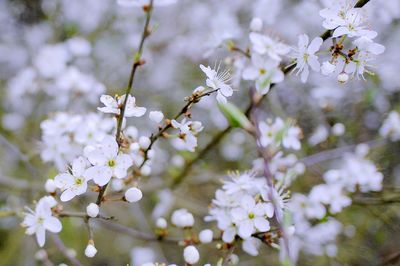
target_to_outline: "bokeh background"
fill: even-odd
[[[34,257],[38,249],[33,237],[26,236],[19,224],[22,218],[15,213],[44,194],[44,181],[58,173],[53,164],[43,162],[40,156],[41,144],[40,122],[59,111],[82,114],[95,112],[100,95],[106,91],[110,94],[122,92],[127,83],[132,60],[140,38],[144,20],[143,10],[118,6],[114,0],[0,0],[0,265],[41,265]],[[360,196],[354,203],[337,217],[346,228],[338,240],[338,256],[334,258],[301,255],[298,265],[375,265],[400,263],[400,209],[400,144],[386,143],[379,137],[378,131],[389,110],[400,110],[399,98],[400,82],[400,24],[400,0],[371,0],[365,8],[371,27],[379,33],[377,41],[386,46],[386,51],[374,63],[373,71],[377,74],[364,81],[354,80],[345,85],[338,84],[336,80],[312,74],[308,83],[302,85],[294,74],[287,76],[284,82],[275,87],[262,107],[270,117],[278,116],[294,118],[303,130],[303,149],[295,155],[300,159],[324,151],[342,147],[343,153],[308,165],[305,173],[296,180],[290,190],[307,193],[312,185],[321,183],[321,175],[357,143],[369,142],[373,148],[370,157],[378,166],[384,177],[384,191]],[[262,19],[268,32],[295,47],[298,36],[302,32],[315,37],[324,32],[319,12],[325,1],[311,0],[294,1],[286,0],[180,0],[177,4],[155,9],[151,24],[158,25],[145,47],[144,57],[146,64],[139,70],[134,86],[134,94],[141,106],[146,106],[150,110],[162,110],[167,117],[173,117],[184,104],[184,97],[191,94],[196,87],[204,84],[205,77],[198,67],[200,63],[212,65],[221,61],[232,68],[243,63],[239,55],[229,52],[224,43],[232,39],[240,47],[247,47],[250,20],[255,16]],[[106,204],[104,212],[108,215],[117,217],[118,222],[143,232],[153,232],[155,216],[169,217],[172,210],[181,207],[189,209],[196,217],[195,229],[216,226],[202,222],[220,179],[230,170],[249,170],[257,154],[252,137],[235,128],[214,147],[194,164],[181,183],[173,188],[167,187],[172,179],[181,173],[186,162],[197,155],[183,152],[177,153],[165,140],[157,143],[157,158],[152,175],[141,182],[145,197],[139,204]],[[60,236],[66,246],[75,249],[77,258],[85,265],[138,265],[145,259],[182,264],[182,250],[173,245],[155,241],[143,241],[93,222],[98,255],[89,261],[82,253],[88,241],[86,227],[79,218],[63,219],[63,230]],[[219,132],[226,127],[227,122],[216,106],[213,96],[205,98],[193,108],[192,118],[202,122],[206,128],[199,138],[199,149],[203,148]],[[74,68],[75,73],[62,73],[58,78],[38,79],[28,72],[44,62],[53,68],[57,68],[62,53],[46,54],[44,50],[48,45],[73,46],[74,42],[83,42],[89,46],[67,59],[67,65]],[[263,245],[260,255],[256,258],[240,253],[240,265],[278,265],[278,252]],[[249,86],[234,74],[232,82],[236,91],[231,100],[244,109],[249,103]],[[97,196],[93,191],[68,204],[69,210],[81,210]],[[47,250],[51,259],[56,265],[66,261],[49,236]],[[149,135],[157,129],[154,124],[138,119],[133,122],[142,134]],[[219,256],[214,244],[200,247],[204,264],[209,257]],[[345,125],[346,133],[340,137],[330,134],[332,126],[339,122]],[[68,82],[74,75],[84,75],[83,82]],[[172,230],[171,235],[179,236],[181,232]]]

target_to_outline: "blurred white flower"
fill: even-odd
[[[185,209],[179,209],[174,211],[171,217],[171,220],[174,225],[178,227],[184,228],[187,227],[191,227],[193,226],[195,221],[193,215]]]
[[[296,66],[294,70],[298,69],[297,74],[301,73],[301,80],[304,84],[307,80],[309,75],[309,65],[314,71],[319,72],[320,70],[320,64],[318,60],[318,56],[314,54],[316,54],[319,50],[323,42],[322,38],[318,37],[314,38],[309,44],[309,37],[305,34],[299,35],[298,43],[298,47],[295,54],[296,60]]]
[[[253,50],[261,55],[267,54],[269,57],[279,62],[281,61],[281,56],[286,54],[290,52],[290,47],[285,44],[275,40],[267,36],[257,33],[252,32],[249,36],[252,44],[253,46]]]
[[[117,0],[118,5],[122,6],[123,7],[141,7],[146,6],[150,4],[150,0]],[[165,6],[169,5],[174,4],[178,1],[176,0],[154,0],[154,1],[153,5],[157,7],[158,6]]]
[[[189,246],[185,247],[183,255],[184,257],[185,262],[191,265],[194,264],[195,264],[199,261],[200,257],[200,255],[196,247],[191,245],[192,246]]]
[[[35,211],[30,210],[24,214],[24,219],[21,225],[27,227],[26,234],[31,235],[36,234],[36,238],[38,243],[40,247],[43,247],[45,243],[45,231],[47,230],[51,232],[56,233],[60,232],[62,228],[62,224],[56,217],[52,216],[51,208],[57,205],[57,203],[53,197],[49,196],[45,196],[39,200],[35,207]]]
[[[279,62],[275,60],[263,57],[255,52],[251,58],[251,65],[244,69],[242,75],[245,80],[256,80],[256,88],[259,93],[263,95],[269,92],[271,83],[279,83],[284,80],[284,76],[283,72],[279,69]]]
[[[384,121],[381,128],[380,127],[379,133],[382,137],[390,139],[392,141],[396,141],[400,140],[400,117],[399,113],[395,111],[391,111],[387,117]]]

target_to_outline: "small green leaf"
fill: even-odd
[[[227,119],[231,126],[234,127],[240,127],[245,129],[249,131],[251,131],[253,127],[251,123],[248,119],[242,112],[242,111],[233,104],[232,104],[228,102],[226,103],[219,103],[218,105],[221,111]]]

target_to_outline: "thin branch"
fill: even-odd
[[[178,238],[166,237],[160,237],[156,235],[140,231],[124,225],[104,220],[96,220],[96,223],[109,230],[121,233],[125,235],[128,235],[136,239],[138,239],[148,241],[156,241],[172,243],[177,244],[182,240]]]
[[[131,92],[136,72],[139,66],[143,65],[144,63],[142,60],[142,55],[145,41],[150,34],[149,26],[153,9],[153,4],[154,0],[150,0],[150,4],[143,9],[146,13],[146,18],[142,33],[142,34],[139,46],[133,62],[131,70],[127,88],[126,87],[125,98],[121,110],[120,114],[117,121],[116,140],[119,146],[121,142],[121,130],[128,98],[128,96]],[[107,189],[108,183],[100,188],[96,203],[99,206],[101,206],[106,189]]]
[[[68,253],[68,249],[64,244],[59,235],[55,234],[51,234],[52,237],[55,245],[60,252],[69,260],[71,264],[75,266],[79,266],[82,265],[74,256],[73,257],[69,251]]]
[[[227,253],[226,254],[223,259],[222,266],[228,266],[230,261],[230,259],[235,249],[235,245],[232,245],[229,249]]]
[[[33,173],[37,176],[41,176],[41,174],[36,167],[34,167],[31,163],[29,159],[16,145],[9,141],[6,137],[1,134],[0,135],[0,141],[4,143],[3,144],[15,154],[18,156],[18,157],[23,163],[29,172]]]
[[[196,94],[196,93],[187,98],[187,102],[185,106],[175,115],[173,119],[175,120],[182,116],[183,115],[187,114],[195,103],[199,102],[203,97],[208,96],[218,91],[218,89],[216,89],[204,93]],[[149,146],[144,152],[144,159],[139,168],[140,170],[148,160],[148,153],[151,149],[154,144],[168,129],[172,127],[172,125],[169,120],[156,134],[152,134],[150,138],[151,142]]]
[[[334,159],[339,158],[345,153],[353,151],[359,144],[354,144],[352,145],[346,146],[333,149],[324,151],[305,157],[300,160],[302,162],[307,166],[311,166],[322,162]],[[378,147],[383,145],[387,142],[384,140],[373,140],[366,142],[365,142],[361,144],[366,144],[370,147]]]
[[[150,34],[149,26],[153,9],[153,4],[154,0],[150,0],[149,5],[144,9],[146,13],[146,18],[142,33],[140,42],[138,50],[135,56],[130,75],[127,88],[125,93],[125,97],[123,105],[121,109],[120,117],[118,117],[117,130],[116,136],[117,138],[117,142],[121,141],[120,140],[121,129],[127,102],[128,98],[128,94],[130,94],[132,89],[133,84],[136,72],[139,66],[143,65],[142,59],[142,55],[145,41]]]

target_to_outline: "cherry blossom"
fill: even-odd
[[[60,174],[55,177],[55,183],[58,188],[62,190],[61,198],[60,196],[61,201],[68,201],[72,199],[76,196],[80,195],[86,192],[87,188],[87,182],[93,178],[88,175],[87,168],[89,165],[88,161],[84,157],[80,157],[75,159],[72,164],[71,173],[64,173]]]
[[[219,72],[220,68],[220,64],[216,70],[211,68],[212,67],[205,67],[204,65],[200,65],[201,70],[207,75],[206,84],[210,89],[217,90],[217,98],[218,102],[226,103],[226,97],[232,96],[233,92],[233,90],[230,85],[226,84],[228,83],[230,79],[230,75],[228,70],[226,70],[221,73]]]
[[[29,212],[25,213],[24,221],[22,222],[22,226],[27,227],[26,234],[31,235],[36,233],[36,238],[38,243],[40,247],[43,247],[45,243],[45,231],[47,230],[51,232],[56,233],[60,232],[62,228],[61,222],[55,217],[52,214],[51,208],[55,206],[57,203],[53,197],[49,196],[45,196],[39,200],[35,207],[35,211],[29,210]]]
[[[130,156],[119,152],[119,148],[117,143],[113,137],[106,137],[98,146],[94,147],[89,147],[86,152],[87,157],[89,161],[93,166],[87,169],[85,175],[89,178],[93,179],[94,182],[99,185],[102,186],[108,183],[112,177],[115,177],[121,179],[126,177],[128,168],[132,165],[132,160]]]

